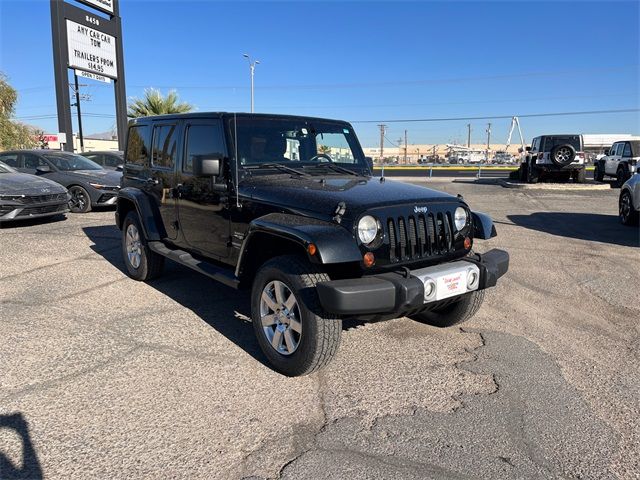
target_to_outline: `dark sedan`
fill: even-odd
[[[66,187],[69,191],[71,198],[69,205],[71,211],[75,213],[84,213],[90,211],[92,207],[115,204],[120,186],[121,172],[107,170],[83,156],[66,152],[47,150],[20,150],[0,153],[0,160],[21,172],[32,174],[52,180]]]
[[[93,151],[82,153],[82,155],[109,170],[122,171],[124,162],[124,153],[121,151]]]
[[[0,162],[0,224],[9,221],[59,215],[69,211],[68,205],[70,198],[66,188],[50,180],[19,172]]]

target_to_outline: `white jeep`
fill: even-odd
[[[605,156],[594,163],[594,181],[602,182],[605,176],[610,177],[615,177],[615,186],[621,187],[637,170],[637,165],[640,160],[640,140],[626,140],[616,142],[605,152]]]

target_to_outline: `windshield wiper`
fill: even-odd
[[[295,174],[301,176],[309,176],[309,174],[305,172],[289,167],[279,163],[264,163],[260,164],[250,165],[246,165],[242,168],[249,169],[272,168],[285,172]]]
[[[343,173],[355,176],[361,176],[361,174],[347,168],[339,166],[335,164],[327,162],[323,162],[316,165],[312,166],[316,168],[319,167],[328,167],[333,170],[337,172]]]

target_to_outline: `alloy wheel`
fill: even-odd
[[[625,193],[621,198],[620,203],[619,215],[624,223],[628,222],[631,212],[631,207],[632,209],[630,195]]]
[[[275,280],[267,283],[262,292],[260,302],[260,317],[262,328],[268,342],[275,351],[286,356],[293,354],[299,346],[302,334],[301,311],[297,300],[291,289],[283,282]]]
[[[142,253],[140,237],[139,232],[137,228],[134,224],[129,224],[126,230],[126,237],[125,244],[127,253],[127,257],[129,262],[132,267],[136,269],[140,266]]]
[[[80,212],[84,211],[89,200],[86,195],[83,189],[79,187],[72,187],[69,191],[71,198],[69,201],[69,209],[73,212]]]

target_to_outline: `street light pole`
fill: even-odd
[[[254,113],[254,80],[255,66],[260,63],[258,60],[256,60],[252,62],[250,56],[247,54],[243,54],[243,57],[247,58],[250,67],[251,89],[251,113]]]

